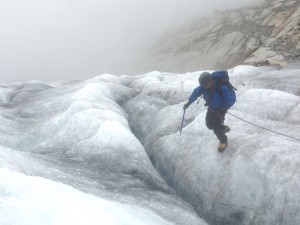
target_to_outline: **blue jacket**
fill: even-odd
[[[209,90],[205,90],[204,88],[200,86],[195,89],[194,90],[192,94],[189,98],[189,102],[194,102],[196,99],[202,95],[204,99],[210,108],[217,110],[221,108],[226,108],[228,109],[235,104],[236,98],[235,94],[233,90],[230,90],[228,86],[223,84],[221,86],[222,96],[218,93],[215,82],[213,87],[212,96],[210,102],[208,102],[209,100],[210,92]]]

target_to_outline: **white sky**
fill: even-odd
[[[102,73],[123,74],[135,74],[134,66],[141,61],[142,55],[146,54],[148,48],[161,36],[168,30],[184,24],[193,19],[207,15],[216,9],[223,9],[236,7],[263,0],[226,0],[212,0],[208,1],[202,0],[80,0],[0,0],[0,67],[1,83],[21,81],[36,79],[46,81],[53,80],[86,79]]]

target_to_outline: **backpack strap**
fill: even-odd
[[[213,86],[213,88],[209,89],[209,96],[207,100],[207,104],[209,107],[210,102],[211,102],[214,91],[215,86],[214,88]]]
[[[223,82],[218,81],[214,82],[216,83],[215,89],[216,87],[216,91],[223,99],[223,92],[221,86]]]
[[[237,90],[229,81],[228,79],[227,83],[228,87],[233,90],[237,91]]]
[[[214,79],[213,86],[213,87],[209,89],[209,95],[207,100],[205,106],[209,106],[210,102],[211,102],[214,91],[216,88],[216,90],[221,96],[222,97],[223,97],[223,93],[222,92],[221,87]]]

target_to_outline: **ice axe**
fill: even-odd
[[[184,111],[182,119],[180,131],[180,134],[181,136],[183,125],[185,114],[185,110],[187,109],[184,109]]]

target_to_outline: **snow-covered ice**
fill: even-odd
[[[94,197],[83,193],[69,186],[38,177],[28,176],[5,169],[0,169],[1,197],[2,201],[0,207],[1,213],[0,224],[29,225],[54,224],[61,224],[84,225],[89,224],[93,225],[100,224],[167,224],[171,224],[150,211],[133,205],[127,205]]]
[[[53,225],[86,224],[267,224],[297,224],[300,220],[300,142],[253,126],[227,114],[225,122],[233,129],[229,134],[229,146],[223,154],[217,152],[218,141],[212,132],[205,127],[205,107],[202,99],[198,104],[194,103],[186,112],[183,131],[180,137],[179,132],[183,112],[182,107],[197,84],[200,72],[181,74],[153,72],[137,76],[116,76],[104,74],[85,81],[43,83],[36,81],[0,85],[0,224],[49,224]],[[229,113],[258,125],[300,139],[300,70],[291,68],[279,70],[269,67],[238,66],[229,70],[232,83],[238,88],[237,95],[238,101]]]
[[[182,75],[153,73],[146,78],[135,81],[130,86],[139,93],[135,98],[130,100],[124,107],[130,116],[130,122],[134,130],[142,139],[146,150],[154,165],[160,173],[181,197],[192,204],[199,214],[211,224],[298,224],[300,220],[300,142],[265,130],[246,123],[230,115],[226,115],[226,123],[233,129],[229,134],[229,146],[223,155],[217,152],[218,141],[212,132],[205,127],[205,119],[206,109],[202,99],[198,104],[194,103],[186,112],[185,125],[181,137],[179,133],[183,111],[182,107],[197,84],[197,79],[200,73],[193,73]],[[249,66],[239,66],[229,70],[232,83],[238,88],[237,95],[238,101],[229,112],[238,117],[263,127],[300,139],[300,70],[279,70],[269,67],[256,68]]]
[[[121,84],[119,77],[108,75],[103,75],[87,81],[44,83],[36,81],[6,85],[1,85],[0,114],[1,125],[0,132],[0,221],[0,225],[25,224],[51,224],[55,225],[98,224],[175,224],[206,224],[196,213],[190,205],[175,195],[174,191],[166,184],[152,165],[142,145],[132,132],[126,119],[127,115],[119,104],[133,98],[136,93],[131,89]]]

